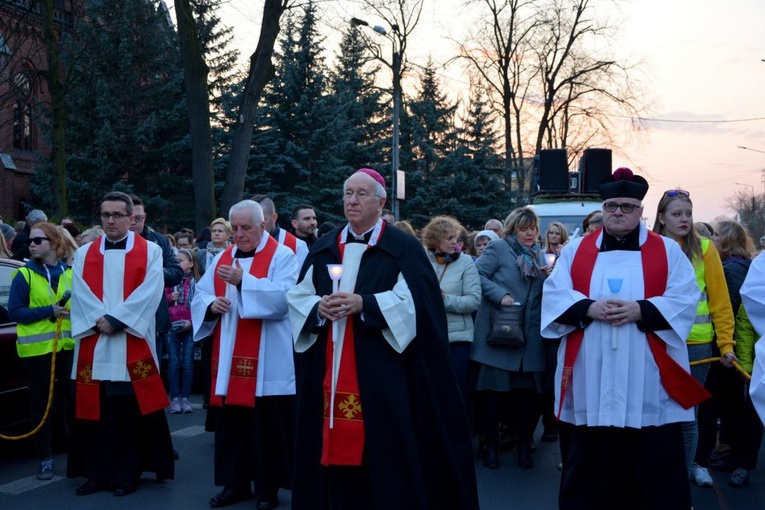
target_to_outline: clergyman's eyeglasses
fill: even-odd
[[[625,214],[631,214],[635,209],[641,207],[630,203],[605,202],[603,205],[604,210],[607,212],[612,213],[619,209]]]

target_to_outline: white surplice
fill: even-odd
[[[765,423],[765,341],[761,340],[765,333],[765,251],[752,261],[745,280],[740,290],[741,297],[750,321],[761,338],[755,343],[755,354],[752,377],[750,384],[750,395],[761,420]]]
[[[146,340],[156,362],[155,341],[155,316],[160,300],[164,298],[164,284],[161,247],[147,240],[147,272],[143,281],[130,295],[127,299],[123,299],[123,286],[125,271],[125,254],[133,249],[135,233],[128,232],[126,250],[116,249],[104,250],[106,235],[96,240],[104,257],[103,300],[98,299],[82,277],[86,254],[92,243],[80,247],[75,254],[73,273],[71,310],[72,335],[76,339],[72,378],[75,379],[81,339],[95,333],[93,329],[98,318],[108,314],[126,325],[125,330],[109,335],[101,334],[94,350],[93,380],[130,382],[127,366],[127,345],[126,332]]]
[[[573,371],[573,375],[560,416],[560,420],[577,425],[628,427],[636,428],[694,420],[693,409],[686,410],[668,395],[661,383],[658,370],[645,335],[632,323],[617,327],[617,349],[612,348],[612,326],[606,322],[594,321],[584,329],[584,337]],[[548,338],[562,337],[575,330],[572,326],[556,323],[556,319],[577,302],[586,298],[596,300],[614,298],[633,301],[645,299],[641,251],[614,251],[600,252],[593,270],[589,297],[572,289],[571,268],[574,256],[581,243],[581,237],[565,246],[552,273],[545,282],[543,292],[541,334]],[[649,299],[670,325],[672,329],[655,332],[666,343],[668,354],[684,368],[690,370],[685,341],[694,321],[700,293],[696,283],[693,267],[676,242],[663,237],[667,253],[669,274],[665,294]],[[555,377],[556,391],[555,411],[559,410],[560,390],[566,345],[564,337],[558,352],[558,364]],[[608,285],[609,277],[623,280],[620,293],[614,297]],[[641,247],[647,238],[647,229],[641,223],[639,240]],[[595,243],[600,247],[602,233]]]
[[[221,334],[217,380],[215,382],[215,395],[227,395],[235,339],[237,334],[238,318],[263,319],[258,360],[256,387],[256,397],[295,394],[295,375],[293,358],[291,329],[285,292],[295,285],[298,273],[297,257],[288,247],[279,244],[271,261],[266,278],[256,278],[249,273],[253,258],[236,258],[243,271],[240,293],[234,285],[226,284],[226,296],[232,304],[227,313],[211,321],[204,322],[207,309],[216,298],[214,286],[215,270],[222,253],[217,255],[210,266],[213,270],[207,271],[197,284],[191,306],[194,340],[199,341],[213,334],[216,325],[221,321]],[[265,231],[256,252],[263,250],[269,237]],[[235,258],[237,248],[232,252]]]
[[[296,236],[296,254],[298,262],[298,270],[301,268],[309,252],[309,249],[307,243]],[[285,244],[286,234],[287,236],[287,231],[281,228],[279,230],[279,238],[276,240],[281,244]]]

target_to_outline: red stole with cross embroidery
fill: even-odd
[[[255,407],[255,400],[258,362],[263,320],[259,319],[245,319],[237,316],[237,327],[225,405],[234,405],[246,407]],[[265,247],[254,255],[250,268],[249,273],[256,278],[266,278],[275,252],[279,243],[269,235]],[[211,366],[211,385],[210,404],[214,406],[223,406],[223,397],[215,394],[220,354],[221,328],[221,319],[214,329],[214,339]],[[214,287],[216,297],[225,297],[227,283],[217,276],[217,269],[222,265],[233,265],[233,245],[223,252],[215,268]]]
[[[327,332],[323,386],[323,442],[321,464],[325,466],[333,465],[356,466],[362,465],[365,438],[365,434],[355,352],[354,319],[351,315],[347,320],[342,345],[341,360],[336,383],[334,401],[333,423],[330,429],[330,410],[332,399],[332,371],[334,355],[333,329],[336,324],[331,321]],[[341,232],[338,236],[338,245],[341,263],[343,263],[345,248]],[[385,228],[383,221],[378,238],[382,235]]]
[[[666,352],[666,344],[653,332],[646,332],[646,337],[651,351],[658,368],[661,381],[668,395],[687,410],[711,397],[707,390]],[[643,273],[645,299],[662,295],[666,289],[668,274],[668,265],[666,251],[663,240],[659,235],[649,231],[647,240],[641,247],[641,258]],[[583,239],[572,263],[571,272],[573,289],[589,297],[591,278],[599,251],[596,243],[602,228]],[[560,417],[563,403],[573,375],[573,366],[583,341],[584,331],[579,328],[567,335],[558,412],[556,416]]]
[[[156,363],[147,341],[154,341],[137,337],[126,331],[127,352],[126,359],[127,367],[140,410],[143,415],[166,408],[169,403]],[[75,382],[76,388],[76,418],[87,420],[100,420],[100,382],[91,378],[96,345],[100,337],[100,333],[95,333],[82,339],[80,344]],[[139,235],[134,235],[133,249],[125,252],[124,261],[123,299],[127,299],[143,282],[146,276],[148,261],[148,250],[147,241]],[[93,293],[99,300],[103,301],[104,263],[104,255],[101,251],[101,239],[93,242],[86,253],[83,269],[83,279]]]

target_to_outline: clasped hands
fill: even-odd
[[[607,322],[614,326],[618,326],[639,321],[642,315],[639,304],[635,301],[626,301],[618,299],[605,299],[596,301],[590,305],[587,312],[587,316],[597,320]]]
[[[361,313],[363,310],[363,301],[360,295],[351,293],[340,292],[327,295],[321,297],[318,306],[318,313],[320,317],[331,321],[335,321],[352,315]]]

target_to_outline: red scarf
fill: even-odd
[[[236,334],[225,404],[247,407],[255,407],[255,402],[258,360],[263,320],[259,319],[244,319],[238,316]],[[263,250],[256,252],[250,266],[249,273],[256,278],[267,278],[269,268],[279,242],[269,236]],[[211,385],[210,404],[214,406],[223,406],[223,398],[215,393],[220,353],[221,319],[214,329],[214,340],[211,365]],[[232,265],[234,246],[230,246],[222,254],[215,269],[214,288],[216,297],[225,297],[226,291],[226,282],[217,276],[217,269],[222,265]]]
[[[365,437],[362,406],[358,378],[355,350],[354,325],[354,317],[347,317],[343,341],[341,359],[335,391],[333,428],[330,428],[330,408],[332,400],[332,361],[334,357],[333,329],[336,325],[331,321],[327,333],[325,360],[325,371],[323,383],[324,412],[323,429],[323,443],[321,464],[325,466],[334,465],[357,466],[362,465]],[[344,258],[345,243],[342,239],[342,230],[338,237],[338,245],[341,264]],[[383,222],[378,238],[382,235],[387,223]]]
[[[707,390],[689,373],[666,353],[666,344],[653,332],[646,332],[646,337],[653,356],[658,368],[661,381],[667,394],[687,410],[711,397]],[[644,294],[646,299],[662,295],[666,289],[668,274],[668,267],[666,249],[663,241],[659,235],[649,231],[647,240],[641,247],[641,254],[644,284]],[[574,289],[588,297],[592,275],[599,250],[596,243],[602,228],[583,239],[572,261],[571,273]],[[559,419],[566,394],[571,382],[574,364],[582,343],[584,334],[583,329],[577,329],[567,335],[558,414]]]
[[[126,332],[127,344],[127,367],[140,410],[143,415],[163,409],[170,404],[159,374],[157,364],[151,352],[148,342],[154,340],[137,337]],[[94,333],[81,340],[77,362],[76,383],[76,418],[87,420],[100,420],[100,382],[92,379],[92,370],[96,345],[100,337],[100,333]],[[139,235],[134,235],[134,244],[130,251],[125,252],[124,263],[123,299],[127,299],[145,280],[148,262],[148,242]],[[101,251],[101,238],[87,249],[83,270],[83,279],[93,293],[99,300],[103,300],[104,262],[104,255]]]

